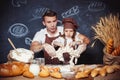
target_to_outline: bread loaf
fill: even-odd
[[[15,62],[9,62],[1,64],[0,65],[0,76],[14,76],[21,75],[23,72],[24,63],[13,61]]]
[[[112,55],[116,56],[120,56],[120,45],[117,47],[116,47],[112,53]]]
[[[106,45],[106,52],[109,54],[111,54],[114,48],[114,43],[113,39],[109,39]]]

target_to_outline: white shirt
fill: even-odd
[[[45,28],[43,29],[39,30],[41,31],[36,32],[35,36],[33,38],[32,42],[35,41],[37,41],[41,43],[45,43],[46,35],[46,33],[48,37],[51,37],[47,31],[47,29]],[[57,26],[57,33],[55,33],[55,36],[59,36],[59,32],[61,32],[62,35],[63,33],[63,27],[61,26]]]

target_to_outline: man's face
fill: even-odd
[[[53,33],[55,33],[57,29],[57,17],[55,16],[51,17],[47,16],[44,17],[43,25],[46,26],[48,32]]]
[[[72,38],[73,34],[74,34],[74,30],[72,29],[67,28],[65,29],[64,30],[65,37]]]

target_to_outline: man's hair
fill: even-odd
[[[51,10],[47,10],[43,15],[42,18],[44,21],[44,17],[47,16],[51,17],[56,16],[57,18],[57,13]]]

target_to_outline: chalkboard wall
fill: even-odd
[[[66,17],[71,17],[75,18],[79,26],[78,32],[84,34],[90,38],[91,42],[88,46],[87,50],[83,53],[79,59],[78,65],[79,64],[84,64],[82,63],[89,64],[94,64],[94,63],[98,64],[102,63],[102,59],[103,55],[102,48],[103,50],[104,45],[98,40],[93,48],[90,47],[94,40],[93,39],[94,33],[91,28],[91,26],[95,25],[99,20],[99,18],[109,14],[110,13],[119,12],[120,8],[118,8],[118,1],[102,0],[0,0],[0,43],[0,63],[6,62],[7,60],[7,55],[9,52],[9,51],[13,49],[8,41],[8,38],[10,38],[13,42],[16,48],[24,48],[29,49],[31,41],[35,33],[44,27],[41,22],[41,17],[43,14],[47,9],[51,9],[57,12],[58,14],[58,18],[59,20],[58,25],[61,25],[61,20]]]

